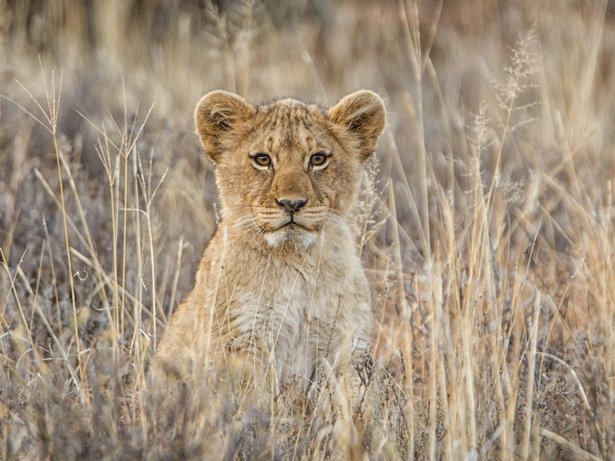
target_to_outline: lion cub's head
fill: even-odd
[[[306,249],[313,244],[319,231],[327,224],[347,225],[355,207],[363,164],[373,152],[385,125],[385,109],[382,101],[374,92],[362,91],[351,94],[327,110],[292,99],[279,100],[267,105],[253,106],[237,95],[222,91],[215,91],[203,96],[196,108],[196,128],[204,149],[216,166],[216,177],[222,203],[223,225],[263,239],[275,249],[287,244]]]

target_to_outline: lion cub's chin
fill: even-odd
[[[316,232],[307,230],[294,225],[283,227],[274,231],[266,232],[264,236],[268,244],[271,248],[276,249],[289,245],[294,247],[298,250],[308,250],[316,241]]]

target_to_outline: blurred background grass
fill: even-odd
[[[370,237],[362,254],[373,288],[377,325],[373,350],[382,394],[382,437],[370,456],[383,459],[607,459],[615,457],[615,375],[612,183],[615,136],[615,4],[609,1],[398,0],[325,1],[91,0],[5,0],[0,3],[0,262],[0,347],[4,366],[0,383],[1,453],[3,459],[163,459],[324,459],[332,455],[326,437],[315,433],[304,409],[286,418],[215,397],[221,408],[211,404],[212,390],[203,385],[170,405],[147,386],[146,373],[154,346],[171,312],[191,288],[197,262],[216,225],[216,197],[212,168],[193,133],[192,109],[201,95],[213,89],[231,90],[256,103],[288,95],[327,106],[355,89],[370,88],[387,100],[388,125],[378,147],[378,173],[363,191]]]

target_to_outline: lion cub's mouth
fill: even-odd
[[[253,214],[257,224],[266,232],[274,232],[288,228],[296,228],[297,231],[306,231],[311,232],[319,229],[326,219],[327,213],[327,208],[323,206],[319,206],[290,213],[273,208],[257,208],[253,209]]]
[[[308,250],[316,240],[316,230],[315,226],[303,221],[300,216],[294,214],[285,216],[282,220],[272,220],[266,223],[263,235],[269,246],[273,248],[279,248],[283,246],[290,245],[298,249]]]
[[[288,227],[293,228],[300,228],[305,230],[306,231],[310,231],[312,230],[294,219],[294,215],[291,215],[288,221],[275,229],[272,231],[277,231],[284,228]]]
[[[253,209],[254,216],[262,232],[261,234],[265,239],[270,247],[277,248],[289,244],[299,249],[308,249],[316,240],[318,232],[322,227],[327,217],[328,207],[324,206],[313,206],[308,208],[304,208],[295,212],[291,212],[271,207],[259,207]]]

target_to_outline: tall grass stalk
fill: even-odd
[[[411,327],[411,316],[410,307],[406,299],[405,284],[405,280],[401,256],[401,250],[396,208],[392,183],[393,182],[389,181],[389,210],[391,214],[391,221],[393,225],[394,239],[396,245],[397,267],[398,302],[401,314],[400,319],[401,324],[400,337],[401,335],[404,380],[402,384],[402,389],[405,395],[407,408],[404,414],[404,418],[408,426],[408,454],[412,455],[414,452],[414,385],[413,387],[414,374],[412,365],[413,335]]]
[[[22,85],[18,83],[36,105],[43,115],[43,121],[19,104],[11,100],[14,103],[35,120],[51,135],[56,159],[60,193],[60,199],[62,215],[67,266],[74,325],[75,344],[77,352],[76,356],[78,364],[79,376],[73,373],[74,384],[78,391],[82,404],[89,400],[89,395],[85,389],[86,374],[82,355],[74,285],[66,209],[65,203],[61,163],[57,127],[62,91],[63,72],[61,72],[58,86],[56,88],[55,71],[52,71],[51,86],[51,92],[46,80],[42,62],[39,56],[39,61],[47,103],[47,112],[35,97]],[[67,363],[69,358],[65,356]]]
[[[425,148],[425,139],[422,88],[423,63],[420,39],[418,6],[415,0],[410,0],[408,9],[406,5],[406,0],[399,0],[400,14],[409,55],[416,89],[414,97],[406,98],[411,105],[409,108],[417,125],[418,140],[416,144],[419,150],[419,165],[422,195],[421,199],[423,239],[422,243],[425,261],[431,261],[430,217],[429,212],[428,187],[427,154]]]

